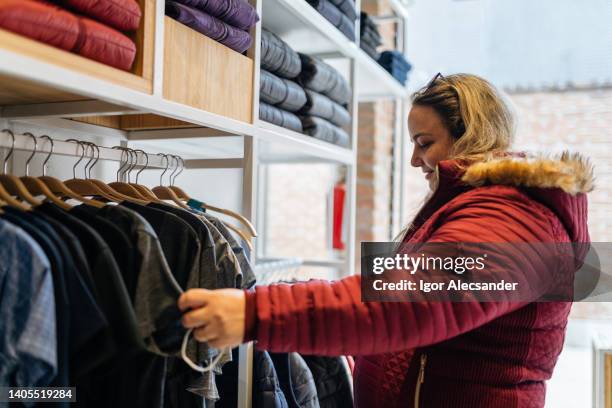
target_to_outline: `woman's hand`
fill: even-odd
[[[238,289],[220,289],[216,290],[196,289],[190,289],[179,298],[178,305],[183,314],[182,321],[185,328],[193,328],[194,338],[201,342],[208,342],[212,347],[219,348],[228,346],[233,347],[242,343],[244,337],[245,321],[245,295],[243,291]]]

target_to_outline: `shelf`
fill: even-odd
[[[390,97],[404,98],[408,95],[407,90],[374,60],[351,41],[304,0],[265,0],[263,4],[262,23],[264,27],[280,36],[295,50],[304,53],[323,57],[336,67],[349,64],[341,62],[340,58],[354,58],[357,65],[357,86],[359,99],[370,99],[382,97]],[[340,72],[348,72],[348,68],[342,68]]]
[[[279,35],[297,51],[313,55],[322,54],[339,54],[349,58],[357,48],[356,44],[351,41],[304,0],[263,0],[262,23],[263,27]]]
[[[263,121],[257,120],[257,136],[262,142],[259,148],[260,152],[260,160],[265,163],[286,162],[332,162],[346,164],[355,164],[355,154],[350,149],[339,146],[287,129]]]
[[[130,132],[130,145],[152,152],[161,151],[178,154],[187,160],[194,159],[210,159],[217,158],[226,159],[243,158],[243,144],[241,136],[214,135],[209,129],[201,128],[185,129],[162,130]],[[276,163],[299,162],[353,164],[355,159],[353,152],[348,149],[338,146],[271,124],[258,120],[255,136],[260,139],[259,152],[259,159],[261,163]]]

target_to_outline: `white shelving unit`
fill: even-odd
[[[13,129],[28,126],[57,133],[65,131],[141,148],[149,152],[158,151],[178,154],[185,158],[188,169],[241,169],[241,213],[256,224],[258,196],[259,166],[268,163],[328,163],[346,167],[347,203],[347,221],[346,226],[347,248],[342,259],[305,260],[305,265],[323,265],[338,268],[341,276],[354,272],[355,234],[357,121],[356,114],[359,100],[389,98],[402,102],[407,96],[407,90],[354,43],[349,40],[304,0],[250,0],[256,7],[262,20],[251,32],[255,41],[246,56],[233,55],[205,38],[194,38],[229,58],[240,58],[249,69],[252,88],[240,95],[248,103],[251,119],[241,120],[218,112],[228,107],[216,106],[214,96],[205,102],[210,109],[202,108],[203,104],[189,104],[170,97],[172,89],[167,84],[173,58],[164,59],[172,49],[165,44],[175,36],[173,22],[164,16],[164,0],[139,0],[145,15],[138,42],[140,51],[137,72],[126,73],[22,37],[0,29],[0,122]],[[327,143],[259,120],[259,44],[262,25],[277,34],[298,51],[322,57],[345,72],[354,92],[349,109],[353,116],[351,127],[351,146],[346,148]],[[240,347],[238,403],[240,408],[251,407],[252,344]],[[124,120],[152,119],[157,125],[124,126]],[[184,74],[189,82],[202,66],[194,61]],[[72,155],[74,146],[59,144],[60,150]],[[214,81],[202,81],[204,88]],[[116,152],[106,152],[115,159]],[[17,148],[27,150],[26,145]]]

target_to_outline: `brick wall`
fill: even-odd
[[[391,232],[390,226],[391,212],[391,183],[394,112],[393,103],[385,102],[375,102],[371,103],[360,103],[359,108],[358,150],[357,179],[357,242],[364,241],[384,241],[389,239]]]

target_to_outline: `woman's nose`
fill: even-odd
[[[416,149],[414,149],[412,155],[411,160],[410,162],[413,167],[421,167],[423,163],[421,159],[418,155]]]

